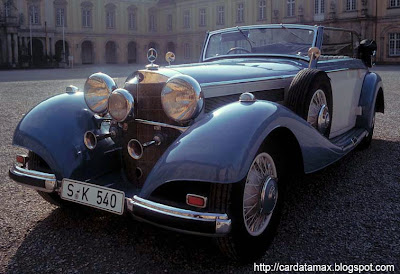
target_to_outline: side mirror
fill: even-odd
[[[360,42],[360,45],[358,49],[358,53],[359,57],[367,67],[372,67],[372,57],[376,55],[377,45],[375,41],[373,40],[365,39]]]

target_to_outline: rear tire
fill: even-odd
[[[372,124],[367,136],[363,138],[363,139],[359,144],[357,147],[358,150],[363,150],[368,149],[371,145],[373,137],[375,123],[376,107],[375,108],[373,116]]]
[[[213,184],[210,202],[211,209],[220,213],[227,213],[232,221],[232,228],[230,233],[224,237],[216,238],[217,244],[223,254],[234,260],[245,262],[253,261],[263,255],[274,238],[280,218],[283,198],[283,191],[279,192],[283,182],[279,181],[283,166],[279,158],[279,154],[269,150],[264,151],[260,150],[257,154],[248,172],[246,178],[239,183],[233,184]],[[262,195],[262,189],[268,188],[268,178],[272,178],[276,176],[274,190],[270,191],[263,191],[268,194],[276,195],[276,200],[270,204],[269,208],[262,207],[262,198],[257,201],[259,197],[271,197],[267,195]],[[257,177],[263,173],[257,161],[261,159],[267,159],[267,168],[262,178]]]

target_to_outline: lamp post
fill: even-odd
[[[33,62],[33,53],[32,38],[32,13],[30,13],[29,21],[30,23],[30,60],[32,64]]]
[[[65,26],[64,21],[65,23],[64,16],[64,12],[61,13],[62,18],[63,32],[62,31],[63,39],[63,47],[62,62],[65,63],[66,63],[65,56]]]

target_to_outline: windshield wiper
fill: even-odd
[[[238,25],[237,27],[236,27],[239,32],[244,36],[249,43],[251,48],[253,47],[254,44],[255,46],[255,42],[250,39],[243,31]]]
[[[308,42],[306,41],[302,38],[293,32],[291,31],[282,24],[280,24],[283,29],[284,29],[294,36],[298,38],[302,41],[306,43]]]

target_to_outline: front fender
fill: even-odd
[[[147,178],[140,195],[147,198],[158,186],[171,181],[200,181],[216,183],[235,183],[240,181],[245,177],[256,154],[262,143],[273,130],[282,127],[289,129],[295,136],[300,146],[303,158],[304,170],[307,173],[320,169],[337,160],[344,155],[343,150],[330,142],[304,120],[282,105],[265,101],[257,101],[253,103],[238,102],[227,105],[209,114],[192,126],[171,145],[159,160]]]
[[[70,178],[81,180],[90,178],[109,169],[109,162],[103,153],[115,144],[109,139],[104,140],[99,143],[95,150],[91,151],[86,148],[83,141],[84,133],[89,130],[93,130],[98,133],[102,130],[99,130],[92,111],[88,110],[83,97],[83,93],[79,92],[74,94],[61,94],[48,99],[41,103],[24,116],[16,128],[13,139],[13,145],[22,147],[32,151],[39,155],[49,166],[59,180],[63,178]]]

